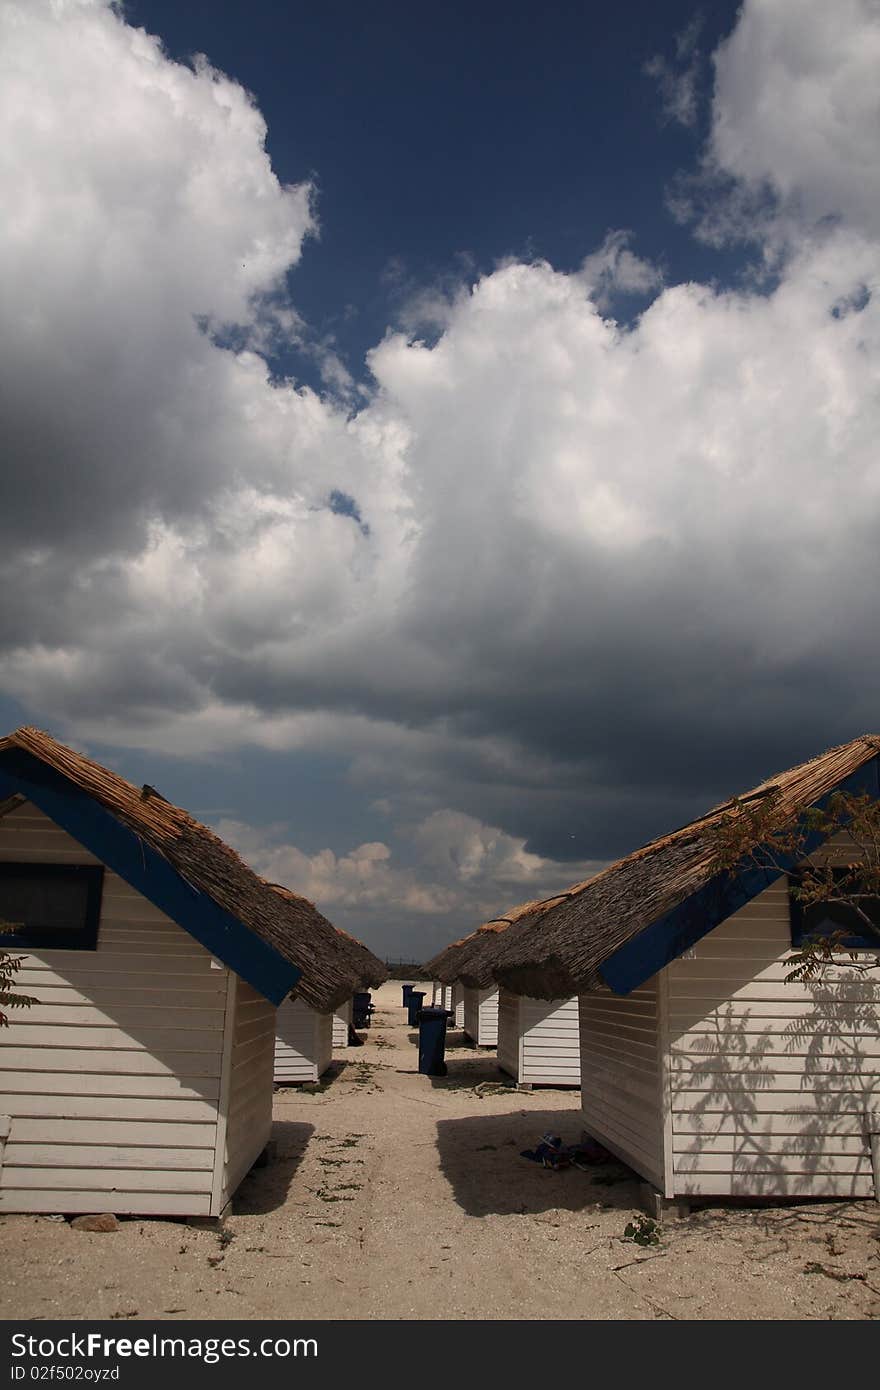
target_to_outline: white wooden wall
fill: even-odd
[[[577,996],[567,1000],[545,1001],[524,997],[520,1001],[520,1025],[522,1044],[520,1082],[534,1084],[579,1086],[580,1082],[579,1010]]]
[[[348,1043],[348,1030],[352,1017],[352,1000],[350,999],[336,1010],[333,1016],[332,1033],[332,1046],[334,1050],[346,1047]]]
[[[226,1142],[218,1150],[218,1164],[215,1173],[215,1215],[220,1213],[269,1140],[272,1123],[273,1073],[276,1027],[276,1008],[246,982],[230,972],[230,987],[227,1018],[227,1062],[224,1068],[223,1103],[221,1107],[221,1128]],[[222,1175],[219,1158],[223,1154]]]
[[[465,997],[464,986],[457,981],[452,987],[452,1003],[451,1007],[454,1009],[454,1024],[456,1028],[464,1029]]]
[[[106,870],[97,951],[49,950],[26,956],[16,984],[41,1002],[28,1010],[16,1010],[0,1036],[0,1120],[10,1121],[0,1172],[0,1211],[75,1212],[108,1210],[124,1214],[210,1214],[228,975],[195,940],[115,875]],[[0,860],[97,864],[93,856],[28,802],[0,819]]]
[[[607,990],[579,995],[581,1084],[584,1125],[588,1132],[638,1172],[662,1189],[664,1184],[664,1113],[661,1083],[660,1033],[656,978],[623,998]]]
[[[485,990],[465,989],[464,996],[464,1030],[478,1046],[493,1047],[497,1046],[498,1030],[498,989],[494,987]]]
[[[274,1057],[274,1081],[285,1084],[317,1081],[332,1061],[332,1013],[317,1013],[301,1000],[286,998],[278,1008]]]
[[[522,1056],[522,1037],[520,1025],[520,997],[504,989],[500,989],[498,1003],[498,1020],[497,1055],[499,1068],[519,1082]]]
[[[534,1085],[579,1086],[581,1077],[578,999],[547,1001],[515,995],[503,989],[499,993],[498,1022],[498,1066],[521,1083]]]
[[[675,960],[666,970],[671,1128],[671,1184],[676,1193],[863,1197],[874,1193],[864,1116],[867,1108],[880,1106],[880,977],[835,968],[820,985],[785,984],[783,959],[791,949],[786,879],[781,879],[695,945],[692,958]]]

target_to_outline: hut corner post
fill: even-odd
[[[866,1125],[871,1153],[875,1199],[880,1203],[880,1105],[866,1111]]]

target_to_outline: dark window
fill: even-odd
[[[13,932],[0,935],[0,948],[15,947],[30,949],[96,949],[98,931],[104,866],[40,864],[0,863],[0,921],[13,925]]]
[[[852,907],[844,903],[823,902],[805,905],[791,890],[800,885],[800,876],[793,872],[789,877],[791,916],[791,937],[793,946],[800,947],[806,939],[826,937],[839,930],[848,933],[841,945],[880,951],[880,898],[865,898],[860,901],[860,907],[878,929],[878,935],[872,935]],[[848,877],[848,870],[834,868],[833,873],[836,880]],[[847,885],[851,893],[851,883]]]

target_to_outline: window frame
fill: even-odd
[[[18,861],[0,861],[0,879],[29,876],[84,881],[86,885],[86,900],[84,920],[80,926],[72,928],[28,927],[0,934],[0,949],[12,948],[32,953],[48,950],[96,950],[99,932],[104,875],[104,864],[67,864]]]
[[[804,905],[795,895],[792,890],[798,887],[804,875],[803,871],[793,870],[787,874],[791,946],[795,949],[801,949],[808,941],[828,939],[835,927],[823,931],[807,926],[807,915],[825,904]],[[859,950],[880,952],[880,936],[872,937],[857,932],[842,939],[839,946],[843,950]],[[846,869],[831,865],[833,872],[846,873]],[[880,903],[880,897],[876,900]]]

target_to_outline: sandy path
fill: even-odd
[[[660,1245],[643,1249],[623,1240],[624,1226],[639,1211],[633,1175],[616,1167],[552,1172],[519,1157],[548,1127],[568,1141],[580,1138],[579,1096],[565,1090],[476,1092],[475,1085],[500,1081],[494,1054],[452,1045],[448,1079],[433,1081],[416,1072],[416,1053],[395,982],[374,995],[378,1008],[365,1047],[345,1050],[325,1086],[313,1093],[292,1089],[276,1092],[277,1161],[246,1178],[222,1233],[175,1221],[127,1220],[115,1234],[86,1234],[44,1217],[0,1217],[0,1255],[6,1275],[0,1293],[0,1317],[375,1318],[863,1318],[880,1316],[880,1229],[877,1206],[870,1202],[753,1209],[713,1208],[665,1227]]]

